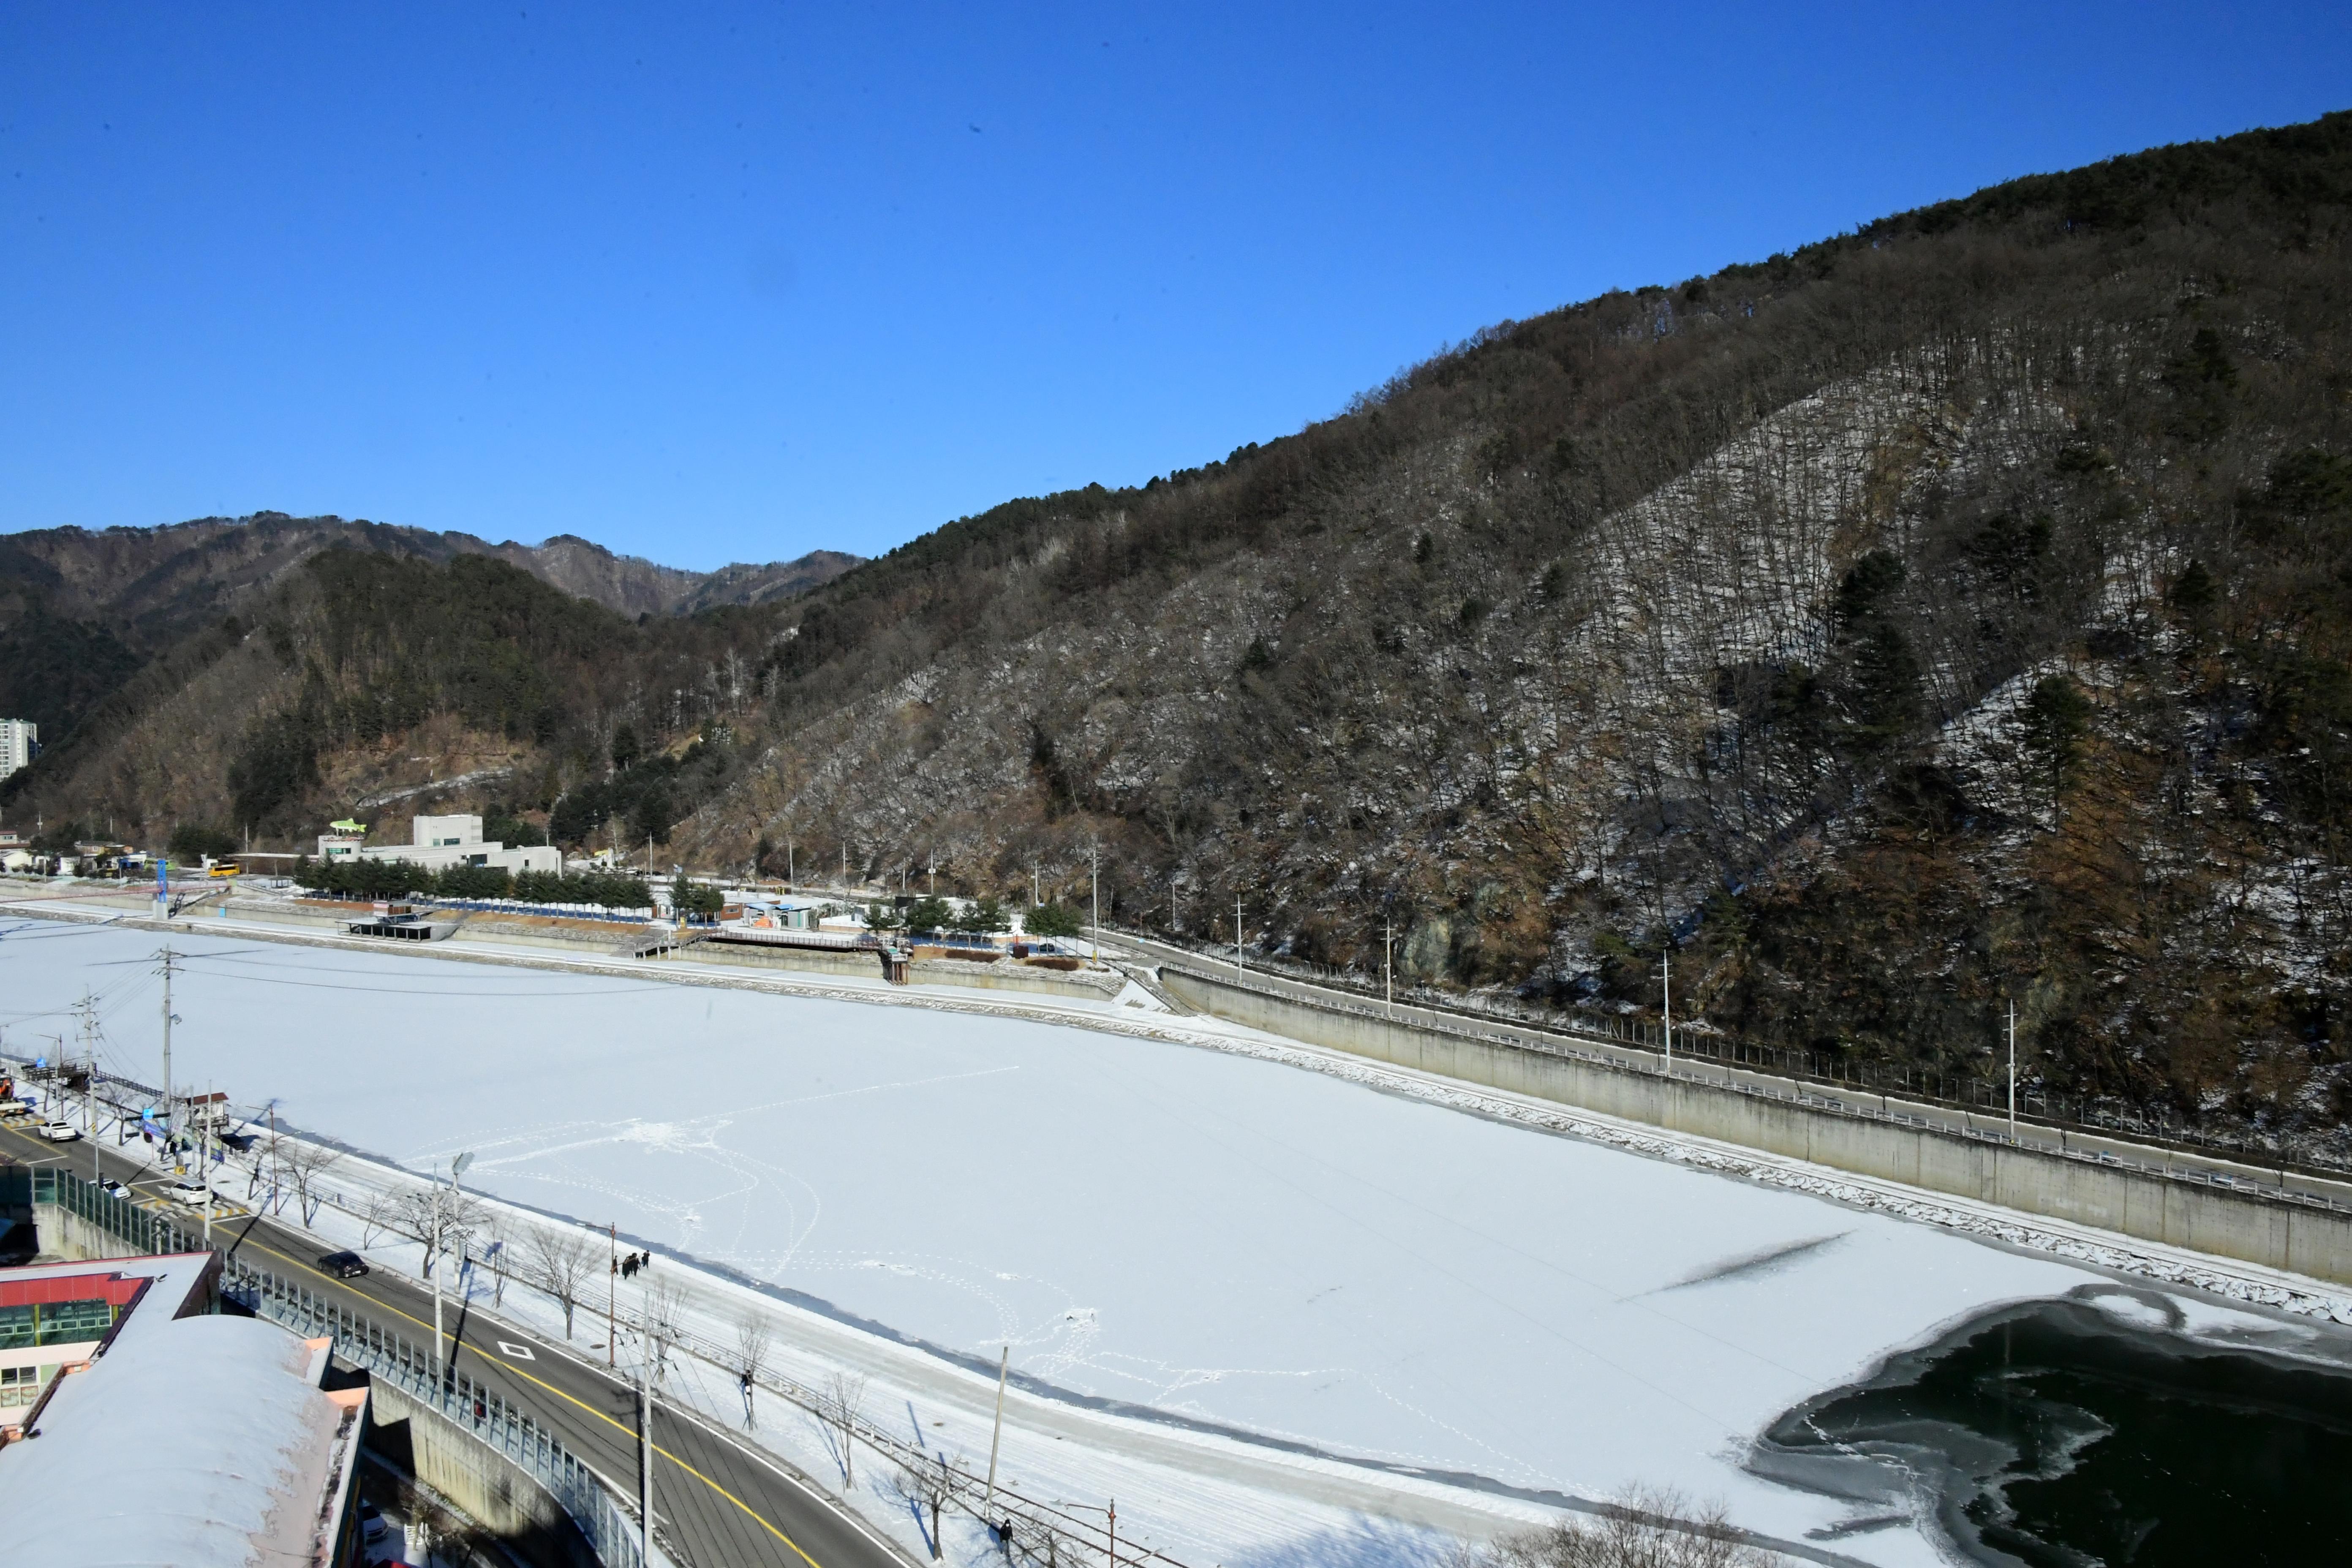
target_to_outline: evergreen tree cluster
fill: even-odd
[[[655,900],[644,879],[610,873],[509,872],[501,868],[458,866],[438,870],[403,860],[342,859],[328,862],[304,858],[298,865],[292,879],[305,889],[341,897],[373,899],[415,897],[468,900],[510,900],[540,905],[593,905],[609,910],[650,909]]]

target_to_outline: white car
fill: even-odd
[[[211,1195],[205,1183],[191,1178],[184,1178],[171,1184],[165,1190],[165,1196],[173,1202],[193,1206],[206,1206]]]
[[[112,1196],[124,1201],[131,1201],[134,1195],[131,1188],[121,1182],[110,1178],[102,1181],[99,1184],[101,1189]]]
[[[58,1142],[77,1141],[82,1136],[79,1129],[68,1122],[53,1121],[44,1123],[40,1129],[40,1136],[49,1141]]]

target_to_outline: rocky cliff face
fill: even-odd
[[[679,828],[717,861],[793,842],[801,866],[852,865],[887,886],[1080,890],[1097,845],[1118,918],[1203,938],[1244,940],[1295,957],[1375,972],[1392,920],[1408,976],[1581,1006],[1656,1008],[1659,957],[1677,953],[1679,1010],[1766,1041],[1971,1072],[1989,1060],[2007,999],[2021,1005],[2032,1077],[2072,1091],[2262,1119],[2340,1121],[2347,984],[2346,787],[2352,759],[2352,360],[2345,338],[2351,120],[2160,153],[1990,192],[1768,263],[1496,328],[1309,431],[1132,492],[1076,491],[964,521],[815,595],[772,657],[781,732],[743,778]]]

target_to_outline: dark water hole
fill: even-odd
[[[1977,1561],[2051,1568],[2352,1563],[2352,1368],[2289,1358],[2255,1344],[2220,1344],[2178,1333],[2179,1310],[2158,1294],[2095,1289],[2089,1294],[2126,1296],[2138,1321],[2126,1321],[2082,1300],[2038,1303],[1979,1320],[1938,1344],[1894,1360],[1870,1384],[1829,1394],[1782,1417],[1767,1436],[1754,1468],[1776,1479],[1891,1506],[1925,1494],[1953,1541]]]

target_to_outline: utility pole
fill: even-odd
[[[86,1035],[86,1120],[93,1161],[93,1182],[100,1181],[101,1177],[98,1143],[95,1105],[95,1087],[98,1075],[93,1035]],[[89,1028],[89,1017],[86,1010],[85,1026]],[[89,1008],[89,999],[86,992],[85,1009]]]
[[[1393,1019],[1393,921],[1392,914],[1385,921],[1383,970],[1387,1013]]]
[[[1664,987],[1662,1011],[1662,1024],[1664,1057],[1664,1071],[1670,1078],[1672,1063],[1671,976],[1670,972],[1671,935],[1669,931],[1666,948],[1662,953],[1662,981]]]
[[[997,1394],[985,1498],[983,1508],[983,1523],[987,1522],[987,1515],[992,1511],[993,1488],[997,1471],[1006,1383],[1009,1372],[1009,1343],[1001,1352],[999,1388]]]
[[[648,1321],[639,1372],[641,1524],[640,1563],[651,1563],[650,1531],[653,1509],[652,1495],[652,1459],[653,1447],[650,1425],[652,1411],[652,1394],[649,1378],[651,1353],[650,1324]]]
[[[2010,1138],[2012,1144],[2016,1142],[2017,1136],[2016,1119],[2016,1039],[2014,998],[2009,1002],[2008,1034],[2009,1037],[2008,1068],[2008,1115]]]
[[[841,887],[846,891],[848,885],[848,847],[845,839],[842,845]]]
[[[213,1193],[211,1184],[211,1159],[210,1140],[214,1101],[207,1093],[205,1120],[199,1123],[198,1162],[204,1185],[204,1235],[205,1250],[211,1251],[213,1218]]]
[[[608,1335],[606,1344],[608,1352],[608,1369],[615,1364],[616,1324],[616,1294],[618,1272],[616,1223],[608,1223],[608,1243],[610,1249],[608,1274]]]
[[[789,891],[796,881],[796,861],[793,839],[788,835],[787,843],[788,860],[787,889]]]
[[[1243,904],[1241,897],[1237,894],[1236,899],[1235,946],[1236,950],[1235,961],[1237,979],[1243,974]]]
[[[1093,944],[1093,960],[1099,963],[1099,843],[1091,847],[1090,856],[1094,934]]]
[[[174,1020],[172,1010],[171,989],[176,955],[167,945],[161,952],[163,964],[162,1040],[163,1091],[165,1113],[165,1155],[169,1157],[175,1120],[173,1098],[172,1071],[172,1026]]]

